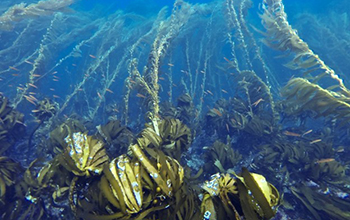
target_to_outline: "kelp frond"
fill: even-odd
[[[65,139],[68,145],[64,153],[58,156],[61,163],[66,169],[72,172],[76,175],[81,176],[89,176],[92,174],[99,174],[102,172],[104,163],[108,162],[109,159],[104,148],[103,143],[81,132],[70,134]]]
[[[264,219],[270,219],[275,215],[276,211],[275,207],[279,204],[280,195],[274,186],[266,181],[264,176],[254,173],[250,173],[246,168],[242,168],[242,172],[241,176],[233,173],[234,177],[228,174],[220,174],[218,173],[211,176],[211,180],[205,182],[202,186],[204,193],[201,208],[203,216],[217,216],[219,217],[214,219],[228,219],[239,220],[243,215],[245,219],[255,220]],[[204,218],[208,220],[212,218]],[[219,200],[216,199],[218,196]]]
[[[312,83],[305,79],[299,78],[295,78],[290,80],[286,86],[282,89],[281,93],[286,99],[287,111],[291,114],[297,114],[303,111],[312,111],[316,113],[316,117],[323,117],[332,116],[336,119],[342,120],[340,126],[344,125],[350,121],[350,107],[349,100],[350,99],[339,93],[333,92],[322,88],[318,85]]]
[[[339,86],[341,92],[350,97],[350,91],[345,86],[342,79],[329,67],[320,59],[318,55],[313,52],[306,43],[298,36],[297,31],[292,28],[287,19],[287,15],[284,10],[284,6],[281,0],[264,0],[263,5],[263,14],[260,15],[262,23],[266,30],[265,34],[266,38],[263,41],[266,45],[274,49],[293,54],[293,60],[284,65],[292,70],[302,69],[305,71],[304,75],[308,75],[312,72],[319,72],[312,77],[314,82],[318,82],[323,77],[327,76],[336,81],[331,84]]]

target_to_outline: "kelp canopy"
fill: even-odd
[[[331,13],[332,19],[317,19],[311,14],[294,15],[296,26],[302,28],[308,20],[312,28],[312,34],[294,29],[288,20],[282,0],[221,0],[208,3],[194,4],[178,0],[163,8],[151,1],[130,3],[126,8],[102,5],[87,6],[85,1],[65,0],[34,0],[26,3],[4,2],[0,5],[0,168],[0,218],[12,220],[78,219],[91,220],[134,219],[214,220],[233,219],[350,219],[350,198],[349,157],[350,101],[349,80],[342,65],[350,57],[343,51],[350,39],[347,30],[348,14]],[[319,34],[335,42],[321,44],[322,39],[307,38]],[[343,54],[340,60],[323,54]]]

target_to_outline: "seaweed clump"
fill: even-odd
[[[279,201],[279,194],[276,188],[272,184],[268,183],[264,177],[258,174],[250,173],[246,168],[242,168],[241,176],[237,175],[233,178],[228,174],[215,174],[211,176],[211,180],[204,183],[202,187],[204,191],[203,195],[203,199],[201,207],[201,211],[205,219],[230,219],[239,220],[243,216],[247,219],[255,220],[262,219],[270,219],[275,215]]]
[[[323,88],[316,84],[312,83],[305,79],[300,78],[296,78],[289,81],[287,85],[282,89],[281,94],[287,99],[283,102],[285,103],[285,108],[287,113],[295,115],[301,114],[301,112],[308,111],[313,112],[314,118],[325,117],[331,117],[336,120],[340,122],[339,127],[345,126],[349,123],[350,119],[350,110],[349,97],[345,96],[340,93],[334,92]]]

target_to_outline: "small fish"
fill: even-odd
[[[31,111],[34,113],[36,113],[40,111],[41,110],[35,109]]]
[[[60,80],[56,79],[54,79],[52,80],[58,82]]]
[[[12,66],[9,66],[10,69],[17,71],[18,71],[20,70]]]
[[[261,98],[259,99],[255,102],[251,105],[255,107],[261,102],[265,100]]]
[[[76,64],[72,64],[72,66],[76,67],[77,65]]]
[[[116,108],[113,108],[115,109],[113,109],[111,110],[118,113],[120,111]]]
[[[98,97],[102,100],[103,98],[99,92],[97,92]]]
[[[322,159],[315,161],[315,164],[326,163],[331,162],[336,160],[333,158],[324,158],[326,159]]]
[[[234,124],[238,124],[236,120],[232,118],[229,120]]]
[[[313,130],[311,129],[302,134],[302,136],[304,136],[311,133]]]
[[[90,57],[94,59],[96,59],[96,56],[89,54]]]
[[[322,139],[317,139],[312,141],[308,144],[312,144],[317,143],[322,141]]]
[[[113,94],[114,92],[111,90],[107,88],[106,91]]]
[[[51,74],[53,75],[57,74],[57,71],[55,71]]]
[[[231,62],[228,58],[224,57],[224,60],[228,62]]]
[[[209,94],[213,96],[213,94],[210,90],[206,90]]]
[[[187,77],[189,75],[188,71],[182,70],[179,71],[186,74]]]
[[[28,126],[24,123],[18,120],[16,120],[16,123],[20,124],[26,127]]]
[[[35,64],[27,60],[23,61],[28,64],[34,65],[32,64]]]
[[[79,88],[78,91],[83,91],[83,89],[81,88]]]
[[[35,92],[29,92],[29,94],[33,95],[37,95],[36,94]]]
[[[221,111],[217,110],[219,109],[213,108],[213,110],[220,118],[222,115]]]
[[[29,95],[29,96],[33,101],[38,102],[38,101],[33,95]]]
[[[168,66],[173,67],[174,65],[175,64],[169,63],[168,62]]]
[[[229,126],[226,122],[226,128],[227,132],[230,132],[229,127]]]
[[[60,78],[56,76],[55,76],[52,77],[58,79]]]
[[[12,74],[12,76],[16,76],[15,77],[19,76],[19,74]]]
[[[37,89],[38,87],[31,83],[28,83],[28,85],[32,87]]]
[[[301,135],[300,134],[288,131],[284,131],[283,134],[289,136],[296,137],[300,137]]]
[[[228,92],[226,90],[222,89],[221,90],[222,92],[228,94]]]
[[[165,78],[163,77],[159,77],[159,80],[163,80],[164,82]]]
[[[24,91],[24,88],[20,87],[17,87],[17,89]]]
[[[61,97],[57,95],[53,95],[54,98],[59,98]]]
[[[146,96],[142,94],[138,93],[137,92],[136,97],[142,98],[146,98]]]
[[[346,149],[342,146],[339,146],[335,151],[335,152],[340,153],[344,152],[345,150]]]
[[[55,91],[55,89],[53,88],[51,88],[48,90]]]
[[[177,86],[174,82],[173,85],[174,87],[178,87]]]
[[[40,77],[42,75],[36,74],[32,74],[33,77]]]
[[[27,101],[36,106],[36,103],[31,99],[27,97],[25,97]]]
[[[205,74],[205,71],[203,70],[199,71],[204,74]]]
[[[307,180],[309,181],[305,182],[305,185],[309,187],[319,187],[319,185],[313,181],[311,180]]]

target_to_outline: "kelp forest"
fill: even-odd
[[[194,4],[181,0],[176,0],[169,6],[150,10],[145,4],[144,13],[98,5],[92,9],[83,9],[84,1],[70,0],[37,0],[27,3],[3,0],[0,6],[0,217],[5,220],[43,220],[50,219],[111,220],[115,219],[146,220],[204,220],[329,219],[350,220],[350,150],[350,95],[348,74],[350,55],[349,19],[346,13],[335,13],[322,18],[303,11],[294,16],[291,24],[283,0],[220,0],[209,3]]]

